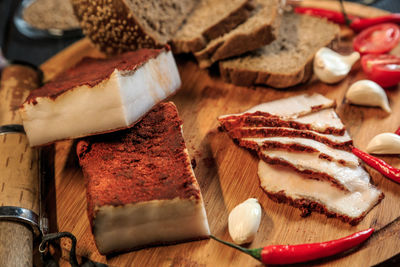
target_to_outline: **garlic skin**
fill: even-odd
[[[318,50],[314,58],[313,69],[314,67],[314,72],[320,81],[330,84],[335,83],[340,81],[346,77],[350,71],[354,63],[359,60],[360,56],[359,52],[353,52],[352,54],[345,56],[341,55],[334,51],[326,47],[323,47]]]
[[[391,114],[391,108],[390,108],[387,96],[383,88],[376,83],[372,81],[368,80],[360,80],[350,86],[350,87],[346,93],[346,97],[347,101],[353,104],[360,105],[380,107],[387,112]]]
[[[373,154],[400,154],[400,136],[396,134],[392,133],[382,133],[377,135],[373,138],[372,139],[367,146],[367,152]]]
[[[230,212],[228,220],[228,227],[230,235],[233,241],[237,244],[244,244],[253,241],[259,227],[261,219],[261,207],[256,198],[250,198],[238,205]]]

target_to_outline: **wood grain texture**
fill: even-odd
[[[32,254],[33,246],[33,236],[31,228],[22,224],[17,222],[5,221],[0,221],[0,266],[9,267],[29,267],[33,266],[33,258]]]
[[[360,64],[356,64],[348,78],[336,85],[321,84],[314,77],[308,84],[285,90],[276,90],[264,87],[240,87],[222,82],[215,70],[209,71],[199,69],[193,59],[183,56],[176,57],[183,84],[178,93],[169,99],[175,103],[184,122],[184,135],[191,158],[196,161],[195,173],[201,187],[211,230],[213,234],[226,240],[230,240],[227,228],[228,213],[238,204],[250,197],[256,197],[262,205],[263,211],[260,228],[251,248],[272,244],[293,244],[324,241],[338,238],[374,226],[379,232],[368,242],[353,252],[312,263],[319,266],[368,266],[382,261],[400,252],[399,229],[400,211],[397,207],[400,200],[400,185],[382,177],[379,173],[369,168],[373,183],[387,195],[384,200],[368,214],[358,226],[351,226],[340,221],[317,214],[304,218],[300,217],[300,211],[289,206],[275,203],[266,197],[259,185],[257,174],[258,158],[247,151],[235,145],[226,133],[218,131],[217,116],[224,114],[241,112],[259,103],[308,92],[317,92],[337,101],[337,112],[359,148],[364,149],[371,138],[378,133],[395,131],[400,124],[400,118],[396,115],[400,110],[400,93],[398,88],[387,91],[393,113],[388,115],[380,109],[355,106],[344,103],[344,95],[350,84],[365,77],[361,70]],[[75,145],[73,141],[57,142],[55,163],[57,220],[58,231],[71,231],[78,239],[77,254],[115,266],[261,266],[253,258],[221,245],[212,240],[206,240],[162,247],[156,247],[110,257],[100,255],[95,246],[86,212],[85,183],[75,155]],[[103,56],[93,48],[88,39],[83,39],[43,65],[43,69],[47,77],[51,77],[77,62],[85,55]],[[349,12],[368,16],[381,15],[382,11],[353,4]],[[400,167],[400,158],[392,156],[381,157],[394,166]],[[349,52],[348,43],[342,42],[340,50]],[[61,247],[68,251],[69,244],[61,242]],[[62,260],[62,265],[68,265]]]

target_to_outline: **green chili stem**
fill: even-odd
[[[261,252],[262,248],[251,249],[247,249],[237,245],[220,239],[212,235],[210,235],[211,238],[219,242],[236,249],[251,256],[260,261],[261,261]]]
[[[345,22],[348,27],[351,23],[351,21],[348,17],[346,12],[345,11],[343,0],[339,0],[341,8],[341,10],[343,14],[345,21]]]

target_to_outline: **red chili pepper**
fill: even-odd
[[[393,13],[395,14],[391,14],[383,16],[371,18],[362,18],[364,19],[358,18],[352,19],[351,23],[350,24],[350,28],[351,28],[356,31],[362,31],[362,30],[375,25],[383,23],[393,23],[400,24],[400,13]]]
[[[371,18],[360,18],[356,16],[346,14],[350,22],[349,27],[354,30],[358,32],[375,25],[383,23],[393,23],[400,24],[400,13],[393,13],[395,14],[390,14],[382,16]],[[346,24],[346,17],[341,12],[319,8],[305,7],[295,7],[294,11],[299,14],[303,14],[325,18],[333,22],[340,24]]]
[[[384,161],[369,154],[358,149],[354,147],[352,149],[352,153],[358,157],[365,162],[365,163],[379,172],[383,175],[392,180],[398,183],[400,183],[400,169],[395,168]]]
[[[369,238],[374,231],[373,227],[368,229],[361,231],[345,237],[335,240],[319,243],[292,245],[272,245],[261,248],[251,249],[247,249],[225,241],[219,239],[213,236],[210,237],[224,244],[237,249],[255,258],[265,264],[290,264],[310,261],[325,257],[331,256],[348,250],[360,244]]]
[[[346,24],[346,20],[344,15],[340,12],[329,10],[319,8],[303,7],[295,7],[294,12],[300,14],[304,14],[319,17],[325,18],[333,22],[340,24]],[[359,18],[355,16],[349,15],[347,15],[348,19],[352,21]]]
[[[400,135],[400,126],[395,132],[395,134]]]

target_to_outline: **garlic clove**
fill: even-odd
[[[230,212],[228,220],[228,227],[230,235],[233,241],[237,244],[243,244],[248,243],[254,240],[255,235],[257,232],[260,224],[261,218],[261,207],[256,198],[250,198],[238,205]]]
[[[353,64],[360,58],[360,54],[357,52],[353,52],[352,54],[345,56],[341,55],[334,51],[328,48],[324,47],[318,50],[314,58],[314,62],[313,69],[314,67],[314,72],[319,79],[323,82],[331,84],[332,83],[336,83],[340,81],[346,77],[350,71]]]
[[[384,110],[390,114],[391,110],[387,96],[383,88],[376,83],[372,81],[368,80],[360,80],[350,86],[350,87],[346,93],[346,97],[347,101],[353,104],[360,105],[381,107]]]
[[[367,149],[366,149],[368,153],[377,154],[400,154],[400,136],[396,134],[392,133],[382,133],[377,135],[373,138],[372,139],[367,146]]]

